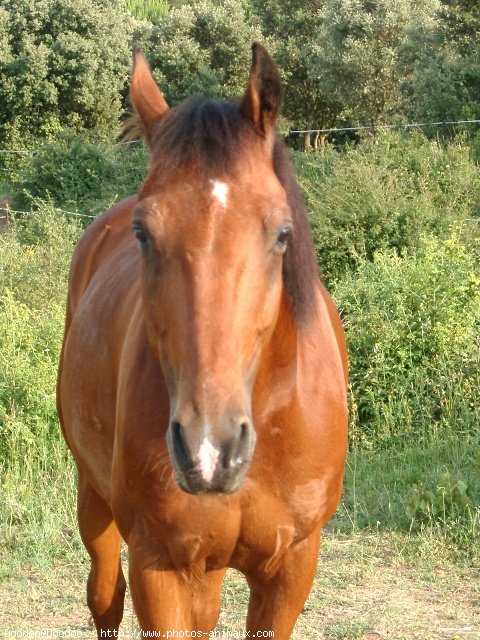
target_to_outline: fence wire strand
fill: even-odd
[[[372,125],[360,125],[347,127],[294,130],[289,130],[288,135],[314,133],[329,133],[355,131],[370,130],[412,129],[433,126],[439,127],[443,126],[476,124],[480,124],[480,119],[469,119],[471,120],[441,121],[418,123],[392,124]],[[36,149],[27,150],[23,149],[0,149],[0,154],[33,155],[43,148],[43,146]],[[4,211],[8,214],[14,214],[28,216],[37,214],[35,211],[22,211],[0,206],[0,211]],[[98,216],[81,213],[68,211],[58,208],[53,209],[66,215],[94,219]],[[115,143],[111,146],[124,146],[141,143],[141,139]],[[0,168],[1,172],[10,172],[11,169]],[[0,219],[7,219],[9,215],[0,215]]]
[[[297,130],[290,130],[289,135],[295,134],[314,133],[326,133],[341,132],[365,130],[390,129],[405,128],[403,129],[414,128],[419,128],[431,126],[447,126],[465,124],[480,124],[480,119],[473,119],[471,120],[443,121],[420,123],[390,124],[372,125],[362,125],[346,127],[334,128],[311,129]]]
[[[36,215],[37,211],[26,211],[14,210],[8,207],[4,207],[0,207],[0,211],[4,211],[10,214],[15,214],[28,216],[32,215]],[[98,216],[81,213],[68,211],[55,207],[54,206],[54,210],[62,213],[68,215],[93,219],[94,219]],[[5,215],[6,216],[0,216],[0,219],[5,219],[9,216]]]

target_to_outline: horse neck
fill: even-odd
[[[255,381],[253,392],[253,411],[261,405],[271,404],[271,392],[278,384],[285,393],[293,392],[293,388],[296,383],[296,377],[299,331],[297,327],[285,293],[282,296],[280,308],[275,327],[269,339],[263,349],[261,358]]]

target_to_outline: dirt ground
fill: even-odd
[[[443,562],[434,558],[413,558],[398,537],[360,534],[354,538],[343,540],[327,536],[324,542],[315,583],[292,637],[296,640],[310,639],[345,640],[480,640],[480,569]],[[4,638],[35,637],[31,632],[43,630],[44,636],[69,635],[87,640],[96,638],[85,602],[86,564],[64,565],[21,567],[0,583],[0,633]],[[242,637],[248,593],[245,581],[237,572],[230,572],[224,584],[222,612],[216,629],[227,637]],[[138,630],[130,601],[127,597],[125,614],[121,629],[124,639],[138,637]]]

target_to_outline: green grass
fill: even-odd
[[[336,534],[349,536],[358,534],[362,531],[379,532],[408,532],[418,540],[418,553],[432,553],[432,547],[436,554],[470,564],[480,561],[480,480],[478,472],[480,460],[480,442],[453,439],[449,442],[439,443],[426,449],[414,446],[372,452],[355,449],[348,455],[343,501],[331,524]],[[454,505],[435,515],[418,509],[412,516],[408,508],[411,500],[412,488],[420,483],[433,488],[437,487],[447,474],[454,483],[462,482],[466,484],[469,506],[463,509]]]
[[[72,464],[67,455],[65,446],[59,436],[55,405],[55,379],[64,321],[66,283],[71,253],[80,231],[77,221],[66,218],[49,206],[43,206],[41,212],[20,220],[11,220],[9,230],[0,234],[0,498],[0,539],[3,553],[12,558],[24,555],[45,557],[47,548],[55,549],[55,554],[69,547],[64,524],[72,521]]]
[[[333,639],[432,640],[480,637],[480,620],[476,603],[480,595],[478,523],[457,518],[455,536],[442,521],[426,523],[416,529],[405,515],[406,498],[411,484],[421,479],[431,483],[446,469],[454,476],[464,478],[478,498],[477,464],[474,451],[466,444],[451,444],[421,451],[411,447],[402,451],[366,452],[354,451],[349,454],[343,502],[325,532],[315,582],[292,637],[296,640],[319,638]],[[4,605],[0,618],[0,625],[13,629],[38,629],[45,628],[82,630],[82,637],[94,638],[84,595],[88,566],[75,529],[74,506],[74,476],[71,462],[64,461],[63,473],[47,474],[39,484],[37,469],[31,468],[37,479],[35,495],[19,495],[27,510],[36,514],[11,533],[9,545],[2,545],[0,556],[0,596]],[[224,582],[222,610],[217,630],[240,633],[244,625],[248,595],[245,579],[237,572],[231,571]],[[128,598],[122,631],[130,638],[136,628],[131,602]],[[0,499],[18,494],[18,487],[2,486]],[[462,532],[463,543],[458,543],[458,530]]]
[[[416,539],[416,553],[420,556],[433,554],[442,559],[470,566],[480,562],[480,482],[478,473],[480,453],[479,444],[464,442],[452,442],[428,449],[406,448],[401,451],[388,449],[380,452],[367,452],[355,449],[349,453],[346,470],[344,493],[340,507],[329,525],[329,531],[338,539],[347,539],[367,533],[381,536],[392,534],[408,535]],[[73,462],[60,437],[54,436],[42,446],[39,442],[26,444],[20,441],[12,464],[1,469],[0,501],[3,507],[0,519],[0,561],[4,574],[11,574],[17,565],[25,562],[42,563],[46,561],[78,561],[83,553],[76,529],[75,502],[75,474]],[[440,483],[446,472],[454,481],[466,483],[470,507],[464,510],[448,510],[437,515],[426,514],[420,511],[413,518],[408,511],[409,497],[413,486],[419,483],[434,487]]]
[[[126,8],[132,15],[139,19],[144,19],[156,24],[168,13],[169,8],[169,4],[168,0],[126,0]]]

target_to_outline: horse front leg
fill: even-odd
[[[192,630],[203,632],[205,640],[209,633],[214,630],[219,617],[221,605],[221,590],[223,579],[227,569],[219,569],[206,572],[204,579],[197,585],[193,595],[192,618]]]
[[[106,633],[117,632],[123,616],[126,584],[121,567],[120,552],[121,539],[109,506],[95,491],[79,470],[78,497],[78,516],[79,528],[82,540],[90,556],[91,564],[87,587],[87,600],[97,632],[98,638],[105,637]]]
[[[310,591],[315,576],[320,540],[321,530],[319,526],[307,539],[294,545],[288,550],[275,574],[271,576],[263,571],[252,572],[246,576],[250,587],[250,596],[247,619],[247,637],[260,637],[259,632],[263,632],[261,637],[266,637],[265,632],[270,632],[270,636],[278,640],[289,640],[297,619],[301,612]]]
[[[190,628],[191,622],[192,599],[190,590],[184,576],[165,561],[162,551],[157,549],[146,540],[141,544],[129,544],[129,582],[132,600],[140,628],[143,632],[150,631],[162,632],[163,637],[173,637],[171,633]]]
[[[198,564],[181,571],[171,568],[165,568],[165,560],[161,551],[155,559],[155,547],[144,543],[142,546],[129,547],[129,579],[133,603],[141,630],[161,632],[162,637],[184,637],[185,631],[203,633],[206,637],[215,627],[220,613],[221,586],[226,569],[205,572],[205,567]]]

